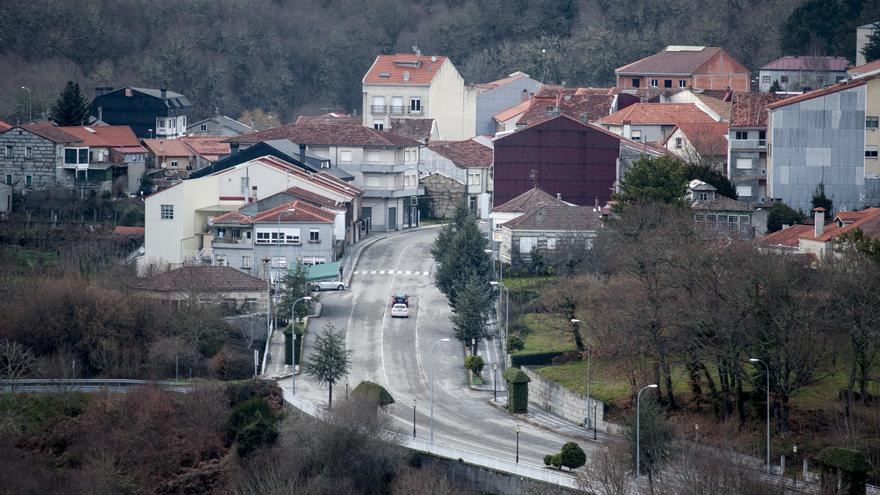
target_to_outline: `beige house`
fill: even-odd
[[[477,88],[466,85],[463,78],[449,59],[442,56],[428,56],[417,53],[386,55],[378,55],[363,79],[363,125],[380,130],[389,130],[392,119],[409,118],[434,119],[440,139],[449,140],[467,139],[475,136]]]

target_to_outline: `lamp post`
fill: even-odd
[[[449,342],[450,338],[443,338],[435,341],[430,348],[430,441],[433,445],[434,439],[433,413],[434,385],[434,371],[433,373],[434,365],[434,348],[439,343]]]
[[[505,294],[505,322],[503,339],[502,346],[502,357],[504,360],[504,364],[506,367],[506,349],[509,327],[509,290],[502,282],[490,281],[489,284],[493,287],[497,286],[502,288]]]
[[[271,335],[271,309],[272,305],[271,296],[271,278],[269,272],[269,265],[270,259],[268,257],[260,259],[263,265],[265,270],[267,285],[267,339],[269,339]]]
[[[586,385],[587,405],[588,427],[593,426],[594,417],[591,415],[590,406],[593,401],[591,394],[591,347],[588,341],[587,353]],[[571,323],[574,324],[576,328],[582,321],[578,319],[570,319]],[[587,342],[589,339],[589,333],[588,335]]]
[[[503,263],[501,260],[499,255],[496,255],[495,249],[487,249],[483,251],[492,256],[493,264],[493,269],[494,271],[495,262],[496,258],[498,262],[498,280],[503,283]],[[494,248],[494,240],[490,239],[490,240]],[[492,235],[490,232],[490,237],[491,239]]]
[[[761,363],[766,368],[766,468],[767,474],[770,474],[771,467],[770,460],[771,452],[770,414],[770,407],[769,394],[770,388],[769,365],[760,359],[754,358],[750,358],[749,361],[753,363]]]
[[[25,86],[21,86],[21,89],[25,90],[28,92],[29,98],[29,122],[33,122],[33,117],[32,96],[32,90]]]
[[[640,475],[640,399],[641,393],[645,390],[649,388],[656,388],[659,386],[656,384],[649,384],[638,391],[637,396],[637,406],[636,429],[636,471],[635,476],[637,483]]]
[[[520,425],[516,424],[516,453],[515,462],[518,463],[519,461],[519,443]]]
[[[413,438],[416,438],[416,409],[417,403],[416,399],[413,399]]]
[[[493,399],[496,403],[497,401],[497,367],[498,369],[497,363],[493,363]]]
[[[292,350],[291,362],[292,372],[292,395],[295,395],[296,389],[295,387],[296,383],[295,379],[296,373],[296,363],[295,344],[296,336],[295,332],[296,312],[296,305],[301,301],[308,301],[312,300],[312,296],[304,296],[294,301],[291,308],[291,316],[290,320],[292,325],[291,346]]]

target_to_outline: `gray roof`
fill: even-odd
[[[187,130],[208,121],[216,121],[220,126],[231,129],[236,132],[242,134],[250,132],[253,132],[254,129],[249,126],[230,117],[224,115],[222,116],[216,116],[198,121],[187,126]]]
[[[299,145],[289,140],[284,139],[264,141],[265,144],[276,149],[281,152],[292,157],[296,157],[308,165],[314,168],[318,171],[326,172],[336,177],[347,181],[355,179],[350,173],[338,167],[322,168],[322,163],[329,160],[306,154],[304,160],[300,153]]]
[[[525,213],[531,211],[540,206],[555,205],[565,205],[565,203],[536,186],[501,205],[492,209],[493,212],[517,213]]]
[[[512,230],[544,230],[567,231],[596,231],[603,225],[600,216],[592,207],[578,206],[543,206],[503,224],[502,227]]]
[[[701,201],[701,200],[694,201],[691,206],[695,210],[727,212],[752,212],[753,208],[750,204],[732,199],[721,195],[716,195],[714,199]]]
[[[166,90],[166,104],[171,108],[177,108],[190,107],[192,106],[188,99],[183,95],[174,91]],[[161,99],[161,90],[159,89],[133,87],[129,87],[133,90]],[[123,90],[126,88],[120,88],[119,90]]]

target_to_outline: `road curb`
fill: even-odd
[[[357,252],[353,255],[351,266],[343,281],[347,287],[350,286],[351,279],[363,252],[373,244],[383,239],[400,235],[404,235],[408,233],[416,232],[441,227],[446,224],[436,224],[422,227],[418,227],[390,233],[384,233],[375,237],[362,241],[358,248]]]

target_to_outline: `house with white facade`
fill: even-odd
[[[472,212],[480,219],[489,218],[492,189],[492,177],[491,173],[493,157],[492,148],[471,139],[462,141],[431,141],[426,148],[422,150],[419,166],[419,176],[425,189],[424,198],[436,211],[453,212],[458,202],[465,201]],[[437,174],[441,175],[461,185],[461,196],[450,195],[442,182],[432,181],[428,177]]]
[[[434,120],[440,139],[449,140],[467,139],[476,135],[476,96],[478,91],[475,87],[466,85],[463,78],[450,60],[444,56],[429,56],[416,52],[377,56],[362,80],[363,94],[362,125],[385,131],[390,127],[392,118],[429,118]]]
[[[496,116],[501,112],[529,101],[534,94],[542,87],[542,83],[534,79],[525,73],[517,71],[504,78],[486,83],[477,84],[476,107],[476,135],[493,135],[496,131]]]
[[[182,181],[145,199],[145,253],[137,262],[141,272],[151,265],[166,266],[177,266],[187,263],[211,262],[214,257],[211,248],[214,233],[211,227],[214,219],[263,198],[296,188],[344,205],[346,233],[357,225],[361,204],[362,189],[324,172],[310,172],[272,156],[266,156],[237,165],[206,176]]]

